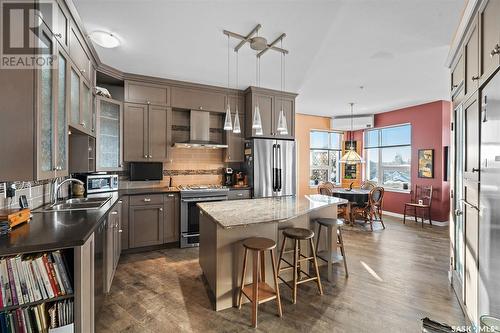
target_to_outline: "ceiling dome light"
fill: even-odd
[[[94,31],[89,35],[90,39],[98,45],[105,48],[114,48],[119,46],[120,45],[120,41],[116,36],[111,33],[103,31]]]

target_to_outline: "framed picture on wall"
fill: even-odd
[[[434,149],[422,149],[418,150],[418,177],[421,178],[434,178]]]

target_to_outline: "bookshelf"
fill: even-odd
[[[74,332],[74,309],[75,305],[74,282],[74,249],[60,249],[60,250],[18,254],[0,257],[0,332],[23,332],[38,331],[49,332],[53,329],[65,328],[63,332]]]

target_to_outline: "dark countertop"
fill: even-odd
[[[0,236],[0,256],[12,255],[20,253],[38,252],[47,251],[64,248],[69,248],[83,245],[93,232],[97,228],[120,197],[126,195],[164,193],[178,192],[177,188],[147,188],[125,189],[113,192],[89,195],[93,197],[99,196],[112,196],[110,200],[103,205],[100,209],[75,211],[57,212],[38,212],[32,213],[33,217],[31,221],[14,228],[9,235]]]

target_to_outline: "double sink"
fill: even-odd
[[[59,201],[54,204],[47,205],[35,210],[35,212],[57,212],[64,211],[87,210],[91,210],[100,208],[110,200],[112,196],[108,196],[106,197],[77,198],[70,199]]]

